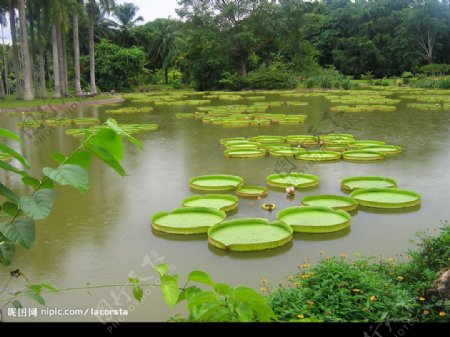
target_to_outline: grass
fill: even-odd
[[[112,98],[114,97],[109,94],[102,94],[94,97],[84,98],[75,97],[63,98],[51,98],[51,97],[43,99],[39,98],[29,101],[20,100],[16,99],[15,95],[10,95],[6,96],[4,100],[0,100],[0,109],[10,109],[27,108],[43,106],[64,104],[78,102],[94,101]]]
[[[432,285],[433,281],[439,277],[439,272],[449,267],[450,255],[450,226],[446,222],[437,238],[424,232],[417,234],[420,240],[416,244],[419,249],[408,251],[409,259],[401,262],[391,259],[376,261],[369,257],[356,257],[352,262],[343,254],[339,257],[325,258],[321,252],[322,260],[315,266],[311,266],[308,260],[298,267],[300,272],[288,277],[290,283],[288,287],[280,286],[270,291],[266,280],[263,280],[263,291],[269,292],[268,299],[271,307],[280,321],[290,321],[317,320],[327,322],[381,322],[387,320],[405,322],[448,322],[450,301],[436,292]]]

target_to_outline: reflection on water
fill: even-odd
[[[367,213],[378,214],[404,214],[416,212],[420,210],[421,209],[421,205],[416,205],[416,206],[404,208],[394,209],[384,209],[365,206],[358,206],[359,210]]]
[[[328,256],[357,252],[366,255],[383,255],[391,257],[404,252],[412,246],[409,241],[418,230],[441,227],[441,222],[450,218],[447,204],[450,196],[450,131],[450,114],[443,112],[415,112],[402,107],[398,112],[380,113],[351,113],[335,116],[329,112],[329,105],[322,97],[306,98],[310,105],[305,107],[285,106],[270,108],[269,112],[309,114],[305,125],[273,125],[265,128],[253,127],[233,129],[204,124],[197,120],[180,120],[175,118],[176,112],[195,112],[195,106],[158,107],[151,113],[134,115],[114,116],[120,123],[159,123],[160,131],[137,135],[145,147],[141,151],[127,144],[124,165],[128,175],[122,178],[94,159],[90,171],[91,189],[83,194],[66,187],[58,187],[54,211],[48,220],[37,222],[37,242],[31,250],[19,248],[13,264],[7,268],[0,267],[0,288],[7,282],[9,271],[19,268],[34,283],[46,281],[60,288],[97,284],[126,283],[129,275],[133,273],[145,279],[157,277],[151,265],[168,262],[183,281],[191,270],[206,270],[216,281],[258,287],[258,280],[264,277],[274,284],[296,271],[296,265],[307,256],[314,262],[318,260],[320,251],[325,251]],[[239,199],[239,210],[228,214],[228,218],[259,217],[275,220],[277,212],[285,208],[298,205],[305,196],[321,194],[342,194],[340,183],[343,178],[359,175],[389,176],[397,180],[400,188],[414,190],[422,195],[422,207],[415,209],[389,211],[364,208],[352,217],[351,229],[329,234],[295,234],[291,244],[274,250],[249,253],[226,252],[209,246],[206,235],[189,237],[165,235],[151,231],[150,218],[156,211],[177,209],[184,198],[204,192],[189,189],[190,177],[208,174],[231,174],[243,177],[245,185],[266,186],[266,177],[277,172],[278,158],[226,159],[218,140],[222,138],[273,135],[308,134],[311,129],[318,133],[353,133],[357,139],[373,139],[404,147],[404,154],[376,163],[361,163],[341,162],[322,164],[310,164],[292,160],[292,171],[309,173],[319,176],[319,187],[297,191],[294,199],[286,198],[285,190],[272,188],[265,199]],[[22,133],[23,143],[13,145],[31,160],[34,175],[40,176],[42,167],[55,165],[51,157],[52,150],[68,154],[78,146],[80,140],[64,135],[64,127],[48,129],[46,133],[34,135]],[[110,293],[114,288],[101,291],[68,292],[46,297],[48,307],[77,308],[95,307],[103,300],[117,307]],[[157,288],[132,312],[126,321],[162,321],[183,309],[168,310]],[[77,117],[97,116],[104,121],[108,107],[87,107],[76,110]],[[0,126],[14,130],[18,118],[0,115]],[[1,174],[1,181],[16,187],[20,186],[19,177]],[[93,317],[57,318],[41,317],[38,320],[97,320]],[[19,279],[8,287],[8,293],[23,289],[24,283]],[[263,203],[274,203],[278,208],[270,213],[261,208]],[[269,99],[280,100],[278,95],[267,95]],[[32,308],[36,304],[24,301]],[[122,307],[127,305],[124,297]]]

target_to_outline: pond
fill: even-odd
[[[205,270],[217,281],[260,288],[260,279],[268,279],[272,287],[285,282],[287,276],[294,273],[305,258],[317,261],[322,251],[327,256],[356,253],[389,257],[404,253],[413,246],[410,241],[418,230],[439,228],[444,220],[449,220],[448,201],[450,194],[450,111],[421,111],[406,106],[415,100],[406,98],[399,103],[396,111],[330,113],[331,103],[322,96],[284,98],[278,94],[265,94],[267,101],[300,101],[310,103],[270,107],[268,112],[309,115],[304,124],[280,124],[231,128],[203,123],[193,119],[178,119],[174,114],[197,111],[194,105],[154,106],[153,112],[125,115],[107,115],[108,106],[77,108],[72,112],[80,117],[116,118],[119,123],[158,123],[161,130],[137,135],[145,147],[141,151],[127,143],[124,167],[128,175],[123,178],[96,160],[90,168],[91,188],[84,195],[70,188],[57,188],[57,200],[50,218],[37,224],[37,242],[31,250],[19,249],[11,266],[1,268],[0,288],[6,283],[9,271],[19,268],[32,283],[48,282],[58,288],[64,288],[126,284],[129,275],[139,276],[144,283],[153,283],[157,279],[151,265],[164,262],[184,279],[191,270]],[[150,229],[150,218],[156,212],[180,207],[182,200],[197,193],[189,187],[189,178],[211,174],[228,174],[243,177],[246,185],[266,186],[266,177],[279,171],[281,165],[288,166],[290,170],[317,175],[320,182],[318,187],[297,191],[294,199],[288,199],[285,193],[270,188],[267,197],[260,200],[240,198],[238,211],[231,212],[229,220],[247,217],[262,217],[274,221],[278,210],[292,206],[298,206],[304,197],[321,194],[344,194],[339,183],[346,177],[362,175],[393,177],[402,188],[422,194],[422,206],[404,210],[360,210],[352,217],[350,229],[328,234],[308,234],[294,233],[294,240],[284,247],[267,251],[239,253],[223,251],[208,244],[206,235],[180,236],[158,233]],[[244,159],[225,157],[219,140],[223,138],[306,134],[351,133],[358,139],[380,140],[403,148],[403,153],[384,161],[369,163],[355,163],[344,161],[311,164],[291,158],[267,157]],[[102,307],[129,310],[129,315],[124,321],[165,321],[172,315],[183,311],[182,307],[168,310],[157,287],[149,288],[142,303],[135,305],[131,303],[131,291],[118,286],[99,289],[69,291],[45,296],[48,308],[81,309]],[[20,149],[30,160],[37,176],[42,167],[52,165],[51,151],[68,153],[78,146],[79,139],[64,134],[64,127],[45,128],[36,134],[22,132],[23,143]],[[94,316],[41,317],[24,320],[55,321],[98,321]],[[20,118],[2,114],[0,121],[2,127],[18,131],[16,124]],[[271,213],[261,208],[262,203],[275,203],[278,209]],[[1,172],[1,180],[14,185],[16,179]],[[23,288],[24,282],[15,280],[7,291]],[[117,108],[130,106],[143,107],[149,103],[133,103],[126,101]],[[247,102],[221,102],[212,98],[212,105],[251,103]],[[36,307],[35,303],[24,301],[27,306]],[[196,94],[190,98],[202,98]]]

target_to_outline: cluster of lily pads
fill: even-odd
[[[152,112],[154,109],[151,107],[124,107],[124,108],[108,110],[106,110],[106,113],[111,114],[128,114],[147,113]]]
[[[391,156],[402,153],[402,148],[398,146],[385,144],[385,142],[374,140],[356,140],[353,135],[347,134],[327,134],[322,136],[304,135],[292,135],[286,136],[263,135],[250,138],[238,137],[228,138],[220,140],[220,144],[225,147],[224,153],[227,158],[247,158],[264,157],[268,154],[271,156],[281,157],[293,157],[300,160],[315,162],[329,162],[343,160],[357,162],[370,162],[383,160]]]
[[[76,125],[80,126],[100,124],[100,120],[96,118],[91,117],[73,118],[69,118],[63,117],[59,118],[55,117],[56,118],[34,119],[27,120],[17,123],[17,126],[21,128],[38,128],[44,126],[59,126]]]
[[[158,212],[152,216],[151,225],[154,230],[171,234],[196,234],[207,233],[210,244],[221,249],[236,251],[255,251],[280,247],[292,241],[294,232],[307,233],[329,233],[343,230],[350,226],[351,216],[348,212],[355,211],[359,205],[376,208],[405,208],[420,205],[421,197],[415,192],[397,189],[397,182],[391,178],[377,177],[352,177],[342,180],[341,184],[343,191],[352,191],[351,196],[327,195],[307,196],[302,201],[302,206],[287,207],[276,214],[276,221],[272,222],[264,218],[249,218],[226,220],[227,213],[238,208],[238,197],[254,197],[259,199],[267,195],[269,189],[259,186],[245,186],[243,178],[231,175],[208,175],[191,178],[189,182],[190,187],[195,190],[215,193],[188,197],[182,201],[182,207],[169,212],[165,211]],[[274,188],[301,189],[318,185],[319,180],[317,176],[301,173],[273,174],[266,178],[267,185]],[[219,191],[235,191],[237,196],[226,194],[215,194]]]
[[[125,132],[129,134],[134,134],[142,132],[154,131],[159,130],[159,124],[120,124],[120,128]],[[88,129],[86,128],[71,129],[65,130],[65,134],[70,135],[75,137],[79,137],[84,136],[85,132],[89,130],[94,133],[94,134],[102,129],[101,126],[95,126]]]

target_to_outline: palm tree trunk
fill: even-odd
[[[56,27],[57,40],[58,56],[58,62],[59,70],[58,75],[59,73],[60,87],[60,91],[63,96],[65,95],[65,87],[66,87],[64,82],[65,78],[64,73],[63,50],[62,45],[61,28],[60,24],[59,23]]]
[[[42,36],[41,11],[39,2],[37,2],[36,11],[37,15],[36,19],[37,23],[38,36],[39,56],[39,71],[40,97],[45,98],[48,96],[46,87],[45,68],[45,61],[46,47],[43,40]]]
[[[3,82],[3,77],[1,72],[0,74],[0,99],[4,99],[5,97],[5,88]]]
[[[62,58],[62,65],[63,63],[62,73],[64,80],[64,94],[65,96],[69,94],[68,75],[67,59],[66,44],[66,37],[65,33],[62,31],[60,32],[61,36],[61,40]]]
[[[95,50],[94,33],[95,11],[95,0],[89,0],[88,7],[88,26],[89,46],[89,50],[90,72],[90,94],[97,94],[96,82],[95,75]]]
[[[34,97],[38,96],[37,74],[36,69],[36,57],[35,38],[34,23],[36,11],[35,13],[34,9],[34,5],[32,2],[29,8],[29,14],[30,36],[31,58],[32,81],[34,90]]]
[[[61,97],[60,71],[59,66],[58,44],[57,31],[56,23],[54,22],[53,21],[52,28],[52,43],[53,61],[53,65],[54,87],[54,97],[57,98]]]
[[[80,96],[82,95],[80,75],[80,57],[79,34],[79,30],[78,13],[76,8],[73,15],[73,23],[72,27],[73,31],[73,39],[74,57],[75,83],[75,92],[76,96]]]
[[[24,82],[24,100],[33,100],[34,96],[32,83],[31,68],[30,53],[28,45],[27,27],[26,23],[25,4],[25,0],[18,0],[19,15],[19,19],[21,31],[21,41],[23,60]]]
[[[15,83],[16,89],[16,95],[17,99],[23,99],[23,90],[20,73],[19,58],[19,51],[17,43],[16,23],[15,6],[15,0],[10,0],[9,4],[10,24],[11,35],[13,54],[13,64],[15,80],[16,84]]]

